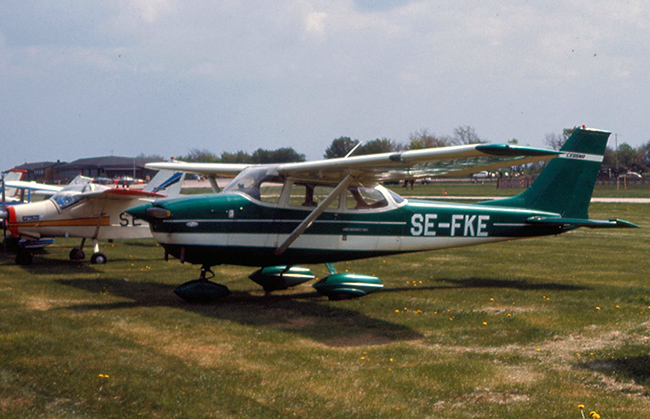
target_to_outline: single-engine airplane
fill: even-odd
[[[81,260],[85,258],[83,247],[87,238],[93,240],[93,252],[90,263],[102,264],[107,262],[107,255],[99,251],[98,239],[151,238],[149,226],[140,220],[136,220],[125,212],[128,208],[160,198],[177,196],[180,192],[185,174],[181,172],[160,171],[143,190],[110,187],[91,183],[92,178],[82,178],[54,193],[50,199],[17,206],[6,206],[3,202],[3,208],[0,212],[0,218],[4,218],[5,228],[9,230],[16,245],[16,264],[23,265],[31,264],[33,257],[30,249],[41,248],[53,242],[52,237],[82,237],[80,246],[72,249],[69,256],[71,260]]]
[[[620,220],[593,220],[588,218],[588,207],[610,133],[583,127],[576,129],[560,151],[496,144],[467,145],[350,157],[308,162],[249,166],[243,165],[186,163],[178,162],[149,164],[152,168],[192,172],[211,176],[239,174],[219,193],[160,200],[127,210],[129,214],[148,221],[154,237],[168,253],[184,262],[202,265],[200,277],[176,287],[174,293],[189,301],[206,301],[229,295],[229,288],[206,279],[212,265],[231,264],[259,267],[250,277],[268,292],[287,288],[315,278],[310,270],[296,264],[325,263],[331,274],[312,285],[331,300],[359,297],[382,288],[381,280],[372,276],[335,272],[333,262],[395,254],[448,248],[563,233],[580,227],[597,228],[637,227],[631,223]],[[464,204],[405,199],[377,183],[381,181],[419,177],[454,176],[553,158],[530,187],[517,196],[471,204]],[[473,165],[467,165],[466,159],[473,159]]]

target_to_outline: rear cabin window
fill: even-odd
[[[383,194],[379,191],[373,188],[355,187],[357,186],[348,188],[346,195],[346,205],[349,210],[366,210],[380,208],[387,206],[388,204]]]
[[[312,184],[294,183],[291,187],[289,201],[289,205],[295,207],[315,207],[325,200],[334,189],[334,186],[316,185]],[[334,199],[332,203],[328,206],[328,209],[337,209],[339,205],[339,199]]]

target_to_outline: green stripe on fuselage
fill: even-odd
[[[157,239],[173,256],[189,262],[209,265],[228,264],[259,266],[285,264],[330,262],[477,244],[486,242],[562,233],[568,229],[562,226],[530,224],[526,220],[531,217],[552,217],[558,214],[529,210],[424,201],[409,201],[400,207],[383,210],[325,211],[286,252],[279,256],[274,255],[275,249],[299,224],[310,212],[306,209],[287,209],[258,203],[239,195],[220,194],[193,197],[177,201],[166,201],[165,206],[171,213],[183,214],[184,218],[177,219],[173,217],[151,224]]]
[[[524,237],[543,234],[558,234],[558,229],[527,223],[527,219],[534,216],[557,216],[557,214],[540,211],[424,201],[410,201],[405,205],[394,209],[369,211],[363,210],[334,212],[326,211],[305,231],[304,235],[409,236],[418,237]],[[279,208],[254,202],[238,195],[220,195],[195,196],[195,198],[179,201],[183,208],[176,207],[172,201],[167,201],[164,206],[173,213],[182,213],[184,218],[176,219],[172,217],[154,225],[154,231],[172,233],[275,234],[283,235],[291,233],[309,214],[310,210]]]

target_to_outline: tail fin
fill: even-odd
[[[150,192],[163,193],[170,197],[177,197],[180,193],[185,176],[185,173],[181,172],[176,172],[164,170],[160,170],[146,186],[143,190]]]
[[[19,181],[23,179],[26,171],[24,170],[19,170],[13,169],[5,173],[4,182]],[[18,189],[10,187],[7,187],[3,184],[0,189],[5,188],[5,194],[6,198],[12,198],[18,196]]]
[[[508,206],[546,211],[560,214],[561,218],[588,219],[588,209],[603,158],[610,132],[596,130],[582,127],[576,129],[560,150],[562,154],[550,161],[547,166],[529,188],[519,195],[509,198],[486,202],[485,204],[501,206]]]

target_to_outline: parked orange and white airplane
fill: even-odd
[[[77,237],[82,238],[80,246],[73,248],[70,253],[70,260],[81,260],[85,258],[84,245],[86,239],[93,239],[93,252],[90,263],[102,264],[107,262],[107,255],[99,251],[98,239],[123,239],[152,237],[147,222],[135,219],[124,211],[134,206],[144,204],[163,197],[173,197],[179,195],[185,175],[179,172],[160,171],[143,190],[110,187],[91,183],[89,177],[71,184],[56,192],[47,200],[14,206],[7,206],[4,202],[0,217],[5,220],[5,227],[12,235],[8,238],[17,248],[16,263],[22,265],[31,264],[33,257],[30,249],[43,247],[53,242],[52,237]]]

